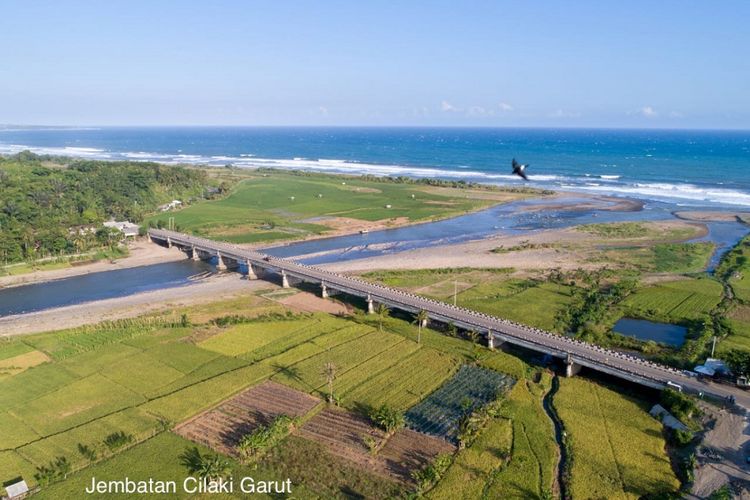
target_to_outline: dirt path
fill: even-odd
[[[742,490],[734,497],[745,499],[750,499],[750,468],[744,459],[750,450],[750,427],[745,411],[735,412],[705,405],[702,410],[715,419],[715,424],[706,434],[697,454],[698,465],[695,471],[695,479],[689,498],[695,499],[706,498],[714,491],[726,484],[735,485],[735,491]]]

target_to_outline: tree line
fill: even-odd
[[[101,224],[109,219],[124,220],[139,223],[160,204],[176,198],[184,200],[203,196],[208,183],[208,177],[204,171],[178,166],[170,166],[154,163],[119,161],[82,160],[34,154],[26,151],[16,155],[0,157],[0,263],[11,263],[99,248],[112,244],[113,236],[101,228]]]

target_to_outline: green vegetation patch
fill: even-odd
[[[422,348],[390,368],[371,378],[361,385],[342,395],[344,405],[352,408],[359,406],[377,408],[385,404],[393,408],[403,411],[417,403],[438,387],[459,368],[459,361],[456,357],[428,348]]]
[[[57,390],[18,406],[12,409],[12,413],[24,421],[37,432],[42,435],[58,432],[141,402],[143,398],[134,392],[98,374],[90,376],[73,382]]]
[[[540,498],[551,490],[558,453],[554,437],[552,425],[542,406],[542,399],[549,386],[550,377],[545,374],[540,385],[527,380],[516,384],[507,397],[507,403],[503,409],[503,415],[512,422],[513,435],[512,450],[509,462],[495,474],[493,480],[485,490],[488,498],[525,499],[533,497]]]
[[[714,310],[721,300],[723,290],[722,286],[718,281],[708,278],[699,278],[697,279],[686,279],[661,283],[640,289],[624,300],[623,304],[639,315],[676,321],[687,319],[696,319],[704,317]]]
[[[704,271],[715,248],[715,244],[708,242],[694,242],[692,243],[659,243],[649,246],[637,246],[603,249],[593,261],[620,265],[643,272],[676,273],[695,273]]]
[[[572,457],[572,477],[570,486],[573,498],[639,498],[645,495],[655,495],[676,492],[679,487],[679,482],[671,468],[670,461],[665,451],[665,442],[661,432],[661,423],[651,417],[643,406],[633,399],[582,378],[560,379],[560,388],[554,399],[554,405],[564,425]]]
[[[458,444],[458,425],[461,418],[488,403],[496,399],[513,385],[514,380],[495,371],[473,366],[463,365],[455,375],[426,398],[407,411],[405,415],[406,423],[410,428],[424,433],[443,437]]]
[[[459,498],[475,499],[484,498],[486,493],[495,480],[497,475],[508,462],[511,457],[513,441],[513,428],[511,420],[503,418],[492,420],[470,447],[459,451],[452,465],[434,489],[429,492],[428,498],[439,500],[453,500]]]
[[[260,321],[232,326],[218,334],[213,336],[199,344],[201,348],[217,352],[226,355],[235,356],[253,351],[270,343],[288,336],[294,337],[297,332],[305,331],[318,322],[316,319],[273,322]]]
[[[310,392],[320,389],[326,382],[326,378],[323,372],[324,367],[328,362],[335,365],[337,374],[343,374],[368,360],[376,357],[390,348],[405,341],[402,337],[384,332],[372,332],[368,334],[338,345],[293,365],[283,366],[275,365],[280,368],[280,373],[273,379],[286,384]]]
[[[407,183],[388,182],[360,179],[343,178],[317,174],[303,175],[281,172],[271,172],[243,181],[225,198],[198,204],[170,214],[180,229],[220,238],[237,243],[247,243],[295,238],[326,232],[329,228],[320,222],[320,217],[343,217],[369,221],[377,221],[402,218],[412,221],[445,217],[489,206],[497,202],[491,200],[466,197],[466,191],[457,189],[449,195],[438,194]],[[165,217],[158,215],[149,220],[156,222]]]

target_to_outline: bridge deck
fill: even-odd
[[[357,277],[347,276],[296,262],[290,259],[274,257],[231,244],[165,230],[150,229],[150,238],[165,241],[169,239],[172,244],[188,249],[193,248],[208,253],[242,262],[248,262],[257,267],[274,270],[307,282],[318,283],[357,296],[366,297],[389,306],[412,312],[425,310],[432,319],[455,323],[459,327],[491,333],[497,341],[506,342],[560,358],[570,359],[574,363],[653,388],[662,389],[669,382],[682,386],[684,390],[720,398],[735,396],[738,403],[750,409],[750,396],[742,390],[733,387],[707,383],[690,376],[682,371],[578,340],[544,331],[508,320],[423,297],[405,291],[368,282]]]

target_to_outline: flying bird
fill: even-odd
[[[519,164],[514,157],[512,163],[512,173],[517,175],[527,181],[529,180],[524,170],[530,165],[526,164]]]

